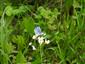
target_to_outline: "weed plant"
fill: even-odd
[[[85,0],[0,0],[0,64],[85,64]]]

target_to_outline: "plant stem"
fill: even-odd
[[[42,45],[40,45],[40,52],[41,60],[41,64],[43,64],[42,61]]]

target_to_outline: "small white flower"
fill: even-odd
[[[32,49],[35,50],[36,50],[35,46],[32,46]]]
[[[30,42],[29,45],[30,47],[32,44],[32,42]]]
[[[50,40],[46,40],[45,38],[45,44],[49,44],[50,42]]]
[[[33,35],[32,39],[36,39],[38,36],[39,35]]]
[[[32,39],[36,39],[36,38],[35,34],[32,38]]]
[[[44,38],[42,37],[38,37],[38,41],[40,45],[44,42]]]

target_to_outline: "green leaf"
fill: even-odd
[[[13,9],[12,8],[11,6],[7,6],[6,9],[6,14],[7,16],[11,16],[12,14]]]
[[[20,50],[24,49],[26,42],[25,43],[25,38],[23,36],[19,35],[15,36],[13,36],[12,41],[18,45],[18,49]]]
[[[36,56],[38,57],[31,63],[34,64],[41,64],[41,60],[40,56]]]
[[[27,60],[26,62],[26,59],[22,53],[23,52],[19,52],[16,57],[16,64],[26,64]]]
[[[34,20],[30,17],[26,18],[24,18],[22,24],[22,28],[23,26],[25,30],[30,34],[34,33]]]
[[[4,49],[7,54],[11,54],[13,52],[14,48],[14,46],[10,43],[5,43],[4,48]]]
[[[65,6],[69,8],[72,4],[73,6],[73,0],[65,0]]]
[[[73,4],[74,8],[80,8],[80,6],[78,2],[79,1],[74,0]]]
[[[82,53],[81,58],[84,59],[85,59],[85,53]]]

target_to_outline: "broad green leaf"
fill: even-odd
[[[26,18],[24,18],[22,23],[22,27],[24,27],[24,28],[29,34],[33,34],[34,32],[34,20],[30,17]]]

